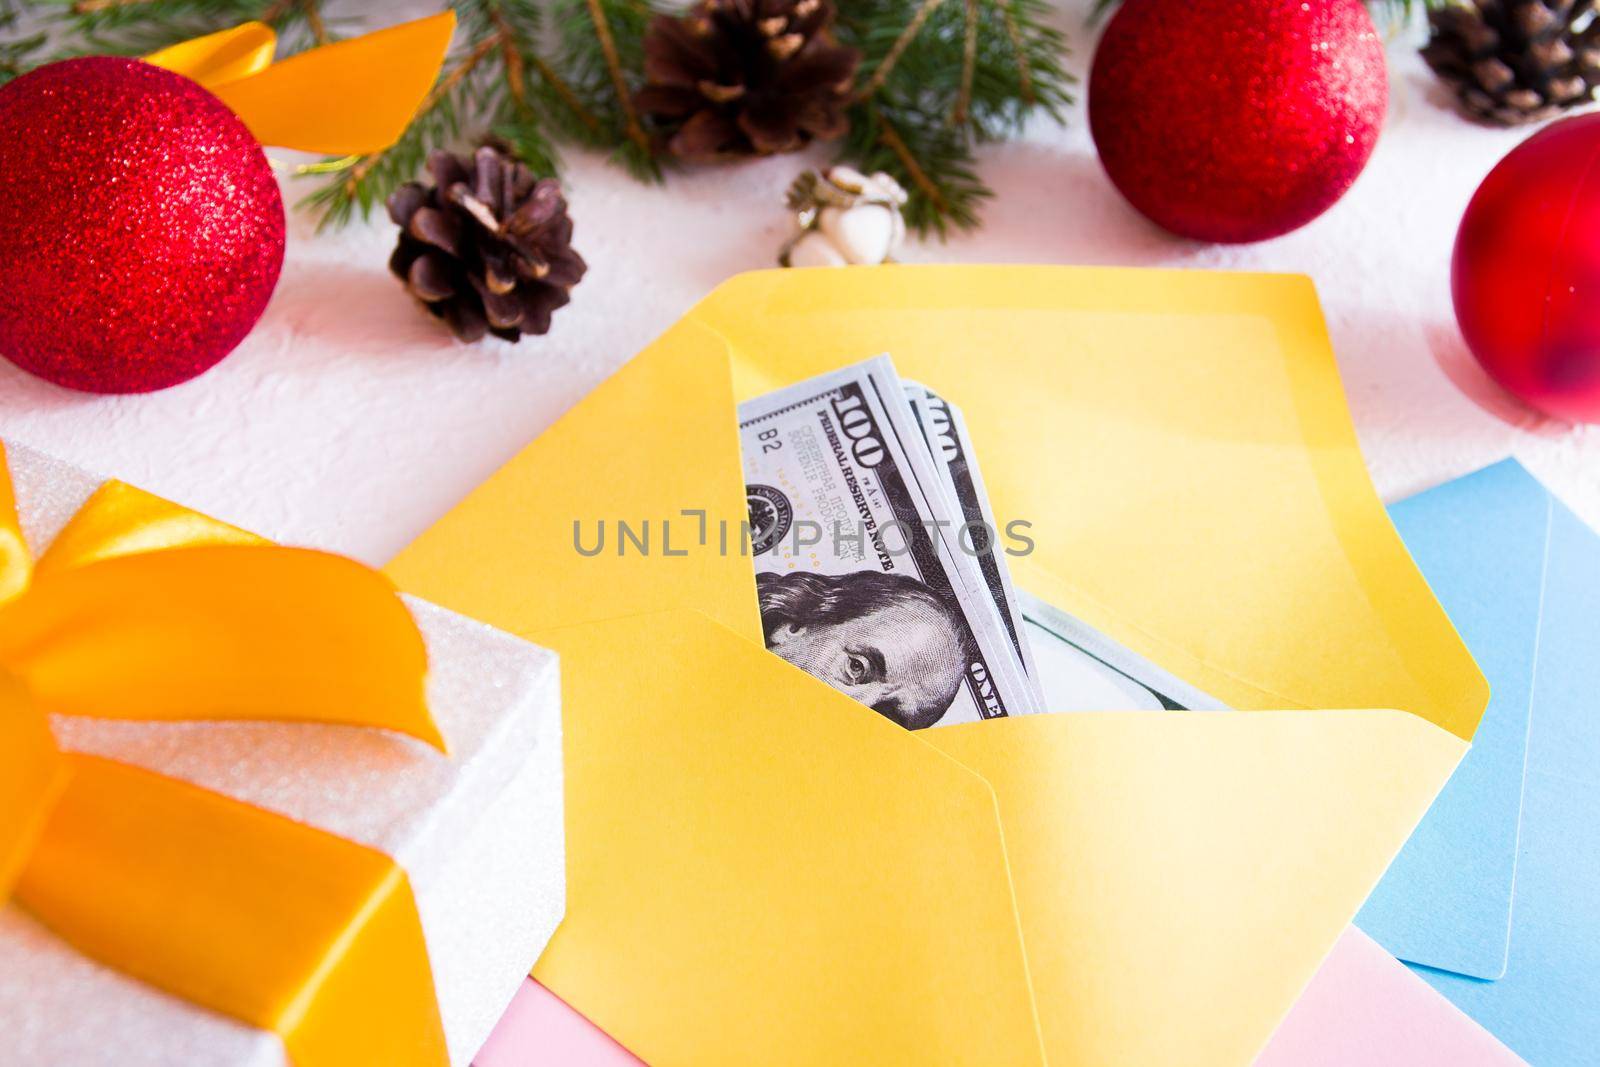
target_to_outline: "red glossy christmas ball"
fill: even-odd
[[[1379,135],[1387,104],[1387,75],[1382,42],[1361,0],[1126,0],[1104,30],[1093,61],[1089,89],[1089,124],[1104,167],[1114,184],[1138,211],[1174,234],[1217,242],[1253,242],[1292,231],[1318,216],[1342,196],[1365,166]]]
[[[1452,287],[1455,310],[1464,338],[1480,364],[1502,386],[1535,408],[1569,421],[1600,422],[1600,113],[1565,119],[1548,126],[1516,147],[1490,172],[1471,199],[1458,230],[1452,265]]]
[[[177,74],[135,60],[93,57],[50,64],[0,87],[0,355],[64,387],[103,393],[147,392],[184,381],[215,365],[239,343],[259,318],[276,284],[284,255],[285,221],[281,196],[262,149],[240,119],[207,90]]]

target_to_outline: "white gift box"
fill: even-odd
[[[448,757],[414,739],[382,731],[343,726],[269,723],[152,723],[57,717],[52,724],[62,747],[126,761],[225,794],[381,850],[407,870],[420,915],[452,1066],[468,1065],[563,917],[565,902],[563,803],[558,665],[554,653],[425,602],[407,598],[429,648],[429,704],[450,748]],[[0,909],[0,1062],[58,1067],[114,1063],[122,1067],[282,1067],[288,1062],[280,1038],[198,1007],[84,957],[13,904]],[[37,556],[102,480],[37,452],[6,446],[24,535]]]

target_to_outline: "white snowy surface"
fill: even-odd
[[[788,229],[782,191],[798,170],[829,158],[822,149],[807,155],[673,175],[663,187],[641,186],[596,156],[570,152],[567,176],[578,246],[591,268],[547,338],[461,346],[415,307],[385,269],[395,231],[385,218],[319,237],[306,215],[293,215],[283,279],[261,325],[227,361],[191,383],[154,395],[102,399],[65,392],[0,363],[0,434],[137,484],[286,542],[331,548],[377,563],[384,561],[718,283],[740,271],[769,266]],[[1498,391],[1470,358],[1455,327],[1448,290],[1448,259],[1460,214],[1482,176],[1529,131],[1494,131],[1459,117],[1415,54],[1417,28],[1390,44],[1391,102],[1387,125],[1369,167],[1345,199],[1301,232],[1250,247],[1205,246],[1172,238],[1136,215],[1109,185],[1095,157],[1081,100],[1065,130],[1041,123],[1019,142],[983,149],[982,171],[998,192],[981,231],[948,242],[911,245],[900,258],[910,262],[1105,264],[1304,272],[1313,277],[1322,299],[1364,452],[1379,490],[1391,501],[1513,453],[1593,524],[1600,524],[1600,431],[1548,420]],[[1069,0],[1058,16],[1074,40],[1074,68],[1085,73],[1097,32],[1083,27],[1084,0]],[[438,8],[435,3],[335,3],[334,12],[364,12],[374,27]],[[298,201],[307,188],[291,181],[286,198]]]

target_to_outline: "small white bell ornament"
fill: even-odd
[[[901,210],[907,199],[906,191],[888,174],[880,172],[867,176],[847,166],[834,166],[821,173],[808,171],[797,178],[788,191],[788,206],[795,212],[798,229],[781,250],[778,263],[785,267],[840,266],[887,263],[904,240],[905,228]]]

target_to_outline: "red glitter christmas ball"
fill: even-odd
[[[1458,231],[1452,262],[1453,304],[1464,338],[1478,361],[1498,383],[1530,405],[1559,418],[1579,422],[1600,422],[1600,240],[1600,113],[1564,119],[1539,131],[1510,152],[1486,177],[1468,204]]]
[[[140,392],[164,388],[196,376],[226,356],[252,328],[266,306],[280,272],[286,234],[280,191],[260,146],[239,118],[208,91],[185,77],[135,60],[92,57],[50,64],[0,87],[0,354],[27,370],[69,388],[102,393]]]
[[[1361,0],[1126,0],[1106,28],[1094,57],[1089,86],[1089,124],[1105,170],[1118,189],[1141,212],[1172,233],[1208,241],[1248,242],[1285,234],[1318,216],[1342,196],[1366,164],[1376,142],[1387,106],[1387,78],[1383,45]]]

